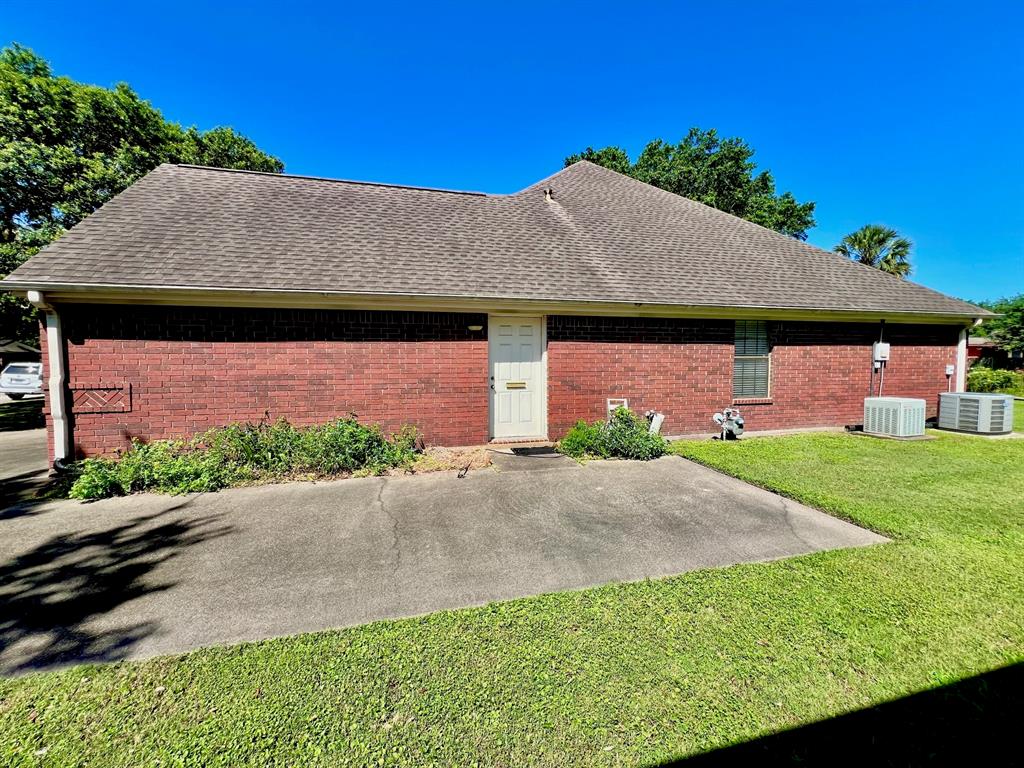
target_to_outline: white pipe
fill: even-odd
[[[53,455],[55,461],[69,459],[71,452],[70,432],[66,404],[66,384],[65,347],[61,319],[54,307],[47,303],[44,295],[37,291],[29,291],[26,296],[32,304],[45,312],[45,319],[48,369],[49,369],[48,386],[49,408],[53,433]]]
[[[955,391],[960,392],[966,391],[967,347],[969,330],[965,328],[960,331],[957,348],[956,361],[956,387]]]

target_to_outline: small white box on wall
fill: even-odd
[[[613,412],[620,407],[628,408],[628,398],[609,398],[606,400],[607,414],[608,418],[610,418]]]

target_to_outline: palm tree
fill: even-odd
[[[912,242],[899,234],[896,230],[881,225],[869,224],[843,238],[840,244],[834,247],[834,251],[851,259],[905,279],[911,273],[911,265],[909,260]]]

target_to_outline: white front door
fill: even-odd
[[[544,367],[544,331],[543,318],[527,318],[492,316],[489,320],[488,337],[489,341],[491,377],[491,433],[493,438],[546,438],[545,412],[545,398],[546,379]]]

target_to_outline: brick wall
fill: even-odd
[[[467,325],[486,324],[486,316],[473,314],[159,307],[68,306],[61,309],[67,343],[70,398],[74,402],[73,431],[77,455],[97,455],[125,446],[133,436],[149,439],[188,435],[238,420],[260,420],[268,410],[272,418],[283,416],[299,424],[323,422],[353,412],[364,422],[379,423],[389,432],[405,422],[416,424],[430,443],[454,445],[479,444],[488,440],[487,342],[484,332],[470,332]]]
[[[702,430],[707,431],[705,424],[710,413],[728,403],[731,396],[732,378],[733,322],[703,320],[548,316],[548,391],[549,436],[554,439],[563,435],[578,419],[593,420],[604,418],[607,398],[628,398],[631,409],[640,413],[652,407],[666,414],[665,434]],[[718,404],[708,412],[710,403]]]
[[[552,316],[548,319],[549,431],[552,438],[560,436],[578,419],[602,419],[607,397],[626,397],[635,412],[653,408],[666,413],[665,434],[713,432],[710,414],[732,404],[733,322],[674,319],[640,319]],[[860,424],[871,371],[871,345],[878,337],[878,323],[852,324],[779,322],[768,324],[772,347],[770,401],[738,403],[750,430]],[[884,394],[926,398],[929,417],[937,414],[937,393],[946,389],[945,365],[955,361],[959,327],[886,324],[885,337],[892,345],[891,360],[887,367]]]
[[[362,421],[380,423],[388,432],[407,422],[417,425],[431,444],[464,445],[488,441],[487,335],[467,330],[469,325],[487,325],[481,314],[68,305],[61,310],[66,335],[73,434],[77,455],[99,455],[126,446],[132,436],[149,439],[188,435],[235,421],[284,416],[296,423],[319,423],[354,411]],[[549,437],[558,438],[578,419],[603,419],[606,397],[627,397],[633,410],[659,409],[666,414],[665,433],[711,432],[710,414],[732,403],[733,329],[732,321],[550,316],[548,322]],[[750,430],[859,424],[870,373],[871,343],[878,337],[878,324],[769,323],[772,357],[770,402],[740,404]],[[884,393],[926,398],[930,417],[936,413],[937,393],[946,389],[945,365],[956,361],[957,326],[904,326],[888,324],[885,333],[893,348]]]

